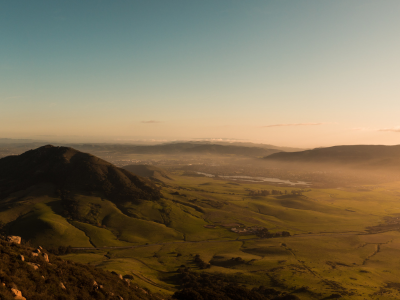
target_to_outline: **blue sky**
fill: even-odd
[[[0,137],[53,138],[112,141],[197,139],[201,138],[252,141],[291,146],[311,147],[339,144],[400,144],[400,123],[398,116],[400,109],[400,42],[398,38],[400,1],[337,0],[333,1],[242,1],[236,0],[200,1],[152,0],[134,1],[39,1],[4,1],[0,3]]]

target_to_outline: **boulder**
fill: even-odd
[[[43,257],[46,262],[48,263],[49,262],[49,258],[47,253],[43,253]]]
[[[22,292],[15,288],[11,288],[11,292],[14,296],[14,299],[19,300],[26,300],[26,298],[22,296]]]
[[[125,279],[133,280],[134,278],[132,275],[128,274],[127,274],[122,277]]]
[[[123,278],[122,274],[119,274],[114,271],[111,272],[111,273],[118,276],[122,281],[123,279]]]
[[[21,242],[21,237],[17,236],[7,236],[7,241],[13,243],[20,244]]]
[[[40,265],[35,263],[27,262],[27,264],[31,266],[36,270],[40,267]]]
[[[21,260],[22,261],[26,260],[25,259],[23,255],[19,255],[19,256]]]
[[[38,253],[32,252],[31,254],[33,257],[38,256]]]
[[[66,290],[66,289],[65,285],[61,282],[60,283],[60,287],[65,290]]]

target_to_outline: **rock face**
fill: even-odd
[[[26,300],[26,298],[22,296],[22,292],[15,288],[11,288],[11,291],[14,296],[14,299],[19,300]]]
[[[21,237],[17,236],[7,236],[7,241],[13,243],[20,244],[21,242]]]
[[[128,286],[130,286],[131,281],[130,280],[125,278],[124,281],[127,282]]]

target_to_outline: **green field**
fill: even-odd
[[[86,198],[86,202],[97,203],[100,208],[96,215],[96,220],[101,226],[79,221],[70,222],[64,230],[54,226],[53,231],[72,230],[73,238],[68,240],[72,246],[92,248],[63,256],[68,259],[93,264],[105,269],[123,274],[133,274],[137,282],[153,291],[170,295],[179,288],[175,278],[177,269],[183,265],[197,272],[220,273],[240,278],[241,283],[250,288],[262,285],[293,293],[302,299],[321,299],[339,294],[345,299],[400,299],[400,228],[393,219],[390,226],[373,227],[385,223],[385,218],[400,214],[398,183],[337,189],[309,189],[300,196],[286,195],[249,197],[248,190],[271,189],[285,191],[293,188],[261,184],[241,183],[233,184],[227,181],[198,177],[188,177],[175,174],[162,189],[163,199],[157,202],[145,201],[139,204],[126,204],[120,209],[110,202],[100,197]],[[256,226],[268,228],[271,233],[286,231],[291,233],[290,237],[261,238],[253,234],[245,235],[234,233],[229,229],[234,226],[241,228]],[[55,218],[61,217],[47,209],[48,203],[37,205],[36,212],[44,222],[56,222]],[[197,253],[203,261],[211,264],[210,268],[202,270],[193,260]],[[237,256],[241,258],[240,262],[234,261]],[[205,228],[211,224],[215,228]],[[29,214],[25,223],[30,220]]]

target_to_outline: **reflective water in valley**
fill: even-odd
[[[240,181],[255,182],[268,182],[282,184],[293,185],[310,185],[310,183],[309,182],[299,181],[294,182],[289,180],[285,180],[277,178],[258,177],[246,176],[229,176],[219,175],[218,178],[222,178],[223,179]],[[198,174],[203,175],[210,178],[214,178],[218,176],[212,174],[200,172],[195,172]]]

